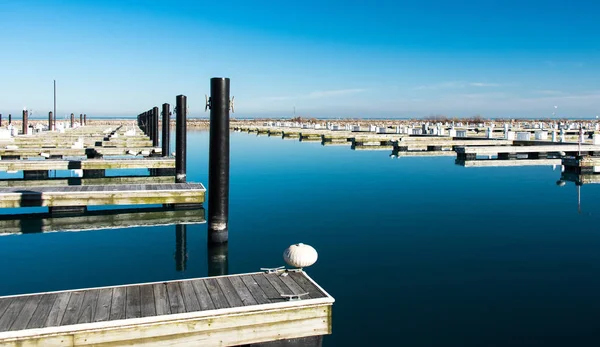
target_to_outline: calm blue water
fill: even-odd
[[[600,344],[597,318],[600,311],[600,230],[598,226],[600,185],[581,186],[581,215],[578,211],[576,185],[556,186],[561,172],[550,167],[466,168],[454,165],[454,157],[389,159],[388,152],[351,151],[348,147],[324,147],[319,144],[232,133],[229,273],[239,273],[283,265],[282,252],[290,244],[303,241],[317,248],[320,258],[307,272],[335,298],[333,334],[324,340],[327,346],[357,345],[456,346],[594,346]],[[0,238],[0,295],[207,276],[206,225],[187,226],[187,270],[176,271],[175,247],[176,237],[175,226],[5,236]],[[190,132],[188,138],[188,181],[207,182],[208,132]]]

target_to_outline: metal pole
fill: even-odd
[[[186,183],[186,128],[187,106],[187,97],[183,95],[178,95],[176,98],[176,169],[176,183]]]
[[[83,114],[80,114],[80,123],[79,121],[80,126],[83,126]]]
[[[70,127],[73,128],[74,124],[74,115],[75,114],[71,113],[70,118]]]
[[[153,136],[152,143],[153,147],[157,147],[159,144],[159,111],[158,107],[153,107],[152,112],[152,118]]]
[[[9,125],[10,125],[12,121],[11,120],[12,117],[10,113],[8,117],[8,121]]]
[[[27,110],[23,110],[23,115],[22,128],[22,132],[24,135],[28,134],[28,112]]]
[[[165,157],[169,156],[170,146],[170,106],[167,102],[162,105],[162,156]]]
[[[230,155],[229,132],[230,88],[230,78],[211,78],[210,119],[209,164],[208,190],[209,196],[208,201],[209,205],[208,210],[209,214],[208,227],[209,234],[207,242],[216,244],[228,242],[229,184],[229,173]]]
[[[53,130],[52,126],[53,112],[49,112],[48,119],[48,130],[51,131]]]
[[[2,126],[2,114],[0,114],[0,126]]]
[[[83,125],[87,125],[87,117],[85,113],[83,116]]]

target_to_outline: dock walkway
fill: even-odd
[[[170,184],[134,184],[112,185],[68,186],[33,187],[12,187],[0,188],[0,208],[11,208],[40,206],[57,207],[64,207],[98,205],[125,205],[148,204],[202,204],[205,199],[205,187],[200,183],[172,183]]]
[[[0,297],[0,346],[110,346],[141,345],[146,346],[169,345],[232,346],[277,340],[331,334],[331,312],[334,299],[321,288],[302,270],[291,270],[271,273],[260,272],[246,274],[172,281]],[[297,296],[292,301],[289,296]]]

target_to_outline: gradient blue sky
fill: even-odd
[[[209,92],[209,78],[230,77],[236,101],[236,116],[290,116],[295,105],[299,115],[322,117],[419,117],[437,113],[451,116],[526,117],[547,117],[558,107],[557,116],[594,117],[600,114],[600,3],[593,1],[464,0],[458,1],[238,1],[15,1],[0,0],[0,114],[19,113],[26,106],[39,116],[52,110],[52,81],[56,78],[58,87],[58,115],[86,113],[91,116],[110,115],[133,115],[164,102],[174,103],[176,94],[187,94],[192,116],[204,116],[204,94]]]

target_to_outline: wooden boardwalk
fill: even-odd
[[[170,158],[157,157],[153,158],[104,159],[70,160],[55,159],[33,160],[14,160],[0,161],[0,171],[47,170],[63,170],[80,169],[87,170],[110,169],[128,169],[151,168],[175,168],[175,158]]]
[[[202,204],[205,199],[205,187],[200,183],[173,183],[169,184],[135,184],[113,185],[71,186],[49,187],[23,187],[0,188],[0,208],[32,207],[37,206],[62,207],[100,205],[125,205],[148,204]]]
[[[331,334],[331,315],[334,299],[321,288],[305,272],[298,270],[284,272],[268,273],[264,272],[194,279],[64,291],[0,297],[0,346],[113,346],[136,345],[150,346],[179,345],[231,346],[285,339]],[[285,295],[297,295],[299,300],[289,300]]]
[[[132,184],[166,184],[175,182],[176,177],[172,175],[148,176],[135,176],[118,176],[96,177],[89,178],[83,177],[48,178],[32,179],[27,178],[7,179],[0,179],[0,187],[37,187],[66,186],[99,185]]]

